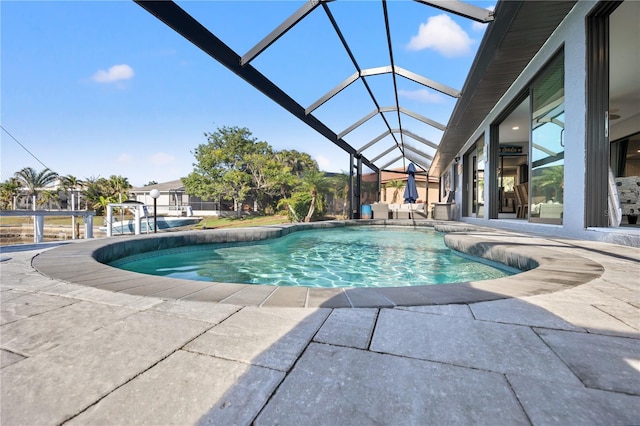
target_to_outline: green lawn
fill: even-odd
[[[228,218],[206,217],[198,224],[193,227],[196,229],[205,229],[254,226],[271,225],[276,224],[289,223],[288,217],[275,215],[273,216],[248,216],[240,218],[233,217]],[[16,226],[31,224],[32,220],[30,216],[15,217],[9,216],[7,217],[0,217],[0,226]],[[45,225],[60,226],[71,226],[71,217],[45,217]],[[102,216],[94,216],[94,226],[102,226],[104,220]],[[82,218],[78,218],[76,222],[83,223]],[[126,214],[125,218],[129,219],[132,217]],[[119,221],[120,217],[118,214],[117,218]]]
[[[273,225],[277,224],[290,223],[289,219],[285,216],[273,215],[275,216],[248,216],[240,218],[231,217],[227,218],[207,217],[202,220],[199,224],[195,225],[195,228],[200,229],[225,228]]]
[[[32,216],[7,216],[5,217],[0,217],[0,226],[16,226],[27,225],[32,223]],[[71,226],[72,221],[70,215],[69,217],[61,216],[54,216],[50,217],[45,217],[44,221],[45,225],[62,226]],[[102,217],[94,217],[94,224],[102,224]],[[75,222],[83,223],[83,220],[80,216]]]

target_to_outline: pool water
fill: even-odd
[[[454,252],[444,244],[443,235],[431,229],[421,229],[401,227],[377,227],[356,226],[350,227],[301,231],[279,238],[247,243],[225,243],[190,246],[140,254],[119,259],[110,265],[129,271],[185,279],[216,282],[267,285],[333,288],[342,287],[387,287],[410,286],[473,281],[499,278],[511,275],[520,271],[493,263],[489,263]]]

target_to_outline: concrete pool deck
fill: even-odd
[[[164,283],[151,293],[152,282],[131,286],[132,275],[113,275],[108,283],[109,272],[87,260],[88,253],[119,239],[82,241],[72,243],[3,247],[1,255],[0,388],[0,424],[252,424],[484,424],[589,425],[640,424],[640,249],[627,246],[541,236],[449,224],[448,244],[458,250],[514,262],[534,261],[539,267],[507,279],[442,286],[449,290],[418,290],[394,292],[341,291],[338,295],[304,295],[252,294],[243,287],[215,302],[216,297],[192,299],[185,283]]]

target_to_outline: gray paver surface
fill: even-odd
[[[589,277],[562,275],[574,284],[500,300],[484,300],[500,287],[461,287],[461,294],[443,291],[436,306],[382,306],[352,309],[337,308],[347,299],[344,292],[275,292],[260,306],[242,306],[242,293],[235,298],[238,304],[211,301],[234,293],[231,287],[190,295],[180,300],[114,292],[50,278],[32,269],[32,258],[52,246],[46,245],[3,251],[0,266],[0,425],[104,424],[313,424],[352,425],[356,424],[607,425],[640,424],[640,250],[597,242],[551,239],[488,230],[478,236],[488,241],[544,245],[544,256],[561,259],[589,259]],[[304,302],[307,308],[286,308],[278,304],[283,301]],[[467,294],[475,300],[446,304]],[[84,241],[72,244],[80,251]],[[404,300],[409,293],[391,300]],[[528,286],[532,279],[520,280]]]

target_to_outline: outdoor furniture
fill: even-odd
[[[455,203],[433,203],[433,207],[432,214],[434,220],[444,220],[448,221],[453,220],[453,215]]]
[[[389,207],[389,204],[383,203],[375,203],[371,205],[372,211],[373,219],[387,219],[391,218],[390,213],[391,215],[391,211]]]
[[[432,203],[432,216],[434,220],[453,220],[453,215],[455,204],[455,191],[449,191],[445,197],[445,202],[440,202]]]
[[[428,213],[426,208],[426,204],[421,202],[416,202],[418,203],[409,204],[411,212],[411,218],[414,219],[425,219],[428,217]]]
[[[375,203],[371,205],[372,214],[374,219],[426,219],[428,215],[425,203],[415,203],[405,204],[395,203],[391,204],[381,203]]]
[[[631,176],[627,177],[621,177],[615,178],[616,187],[618,191],[618,196],[623,216],[626,215],[629,224],[636,224],[637,222],[638,215],[640,215],[640,176]]]
[[[394,218],[399,219],[410,219],[411,217],[411,213],[410,204],[400,204],[396,209],[394,212]]]
[[[507,212],[516,213],[516,199],[515,190],[513,191],[505,191],[501,192],[502,196],[501,212]]]
[[[528,200],[528,183],[523,183],[515,186],[514,188],[517,202],[516,213],[516,218],[526,218],[528,214],[529,207]]]
[[[563,203],[558,203],[548,202],[546,203],[542,203],[538,205],[539,213],[539,218],[562,218],[563,210]]]

